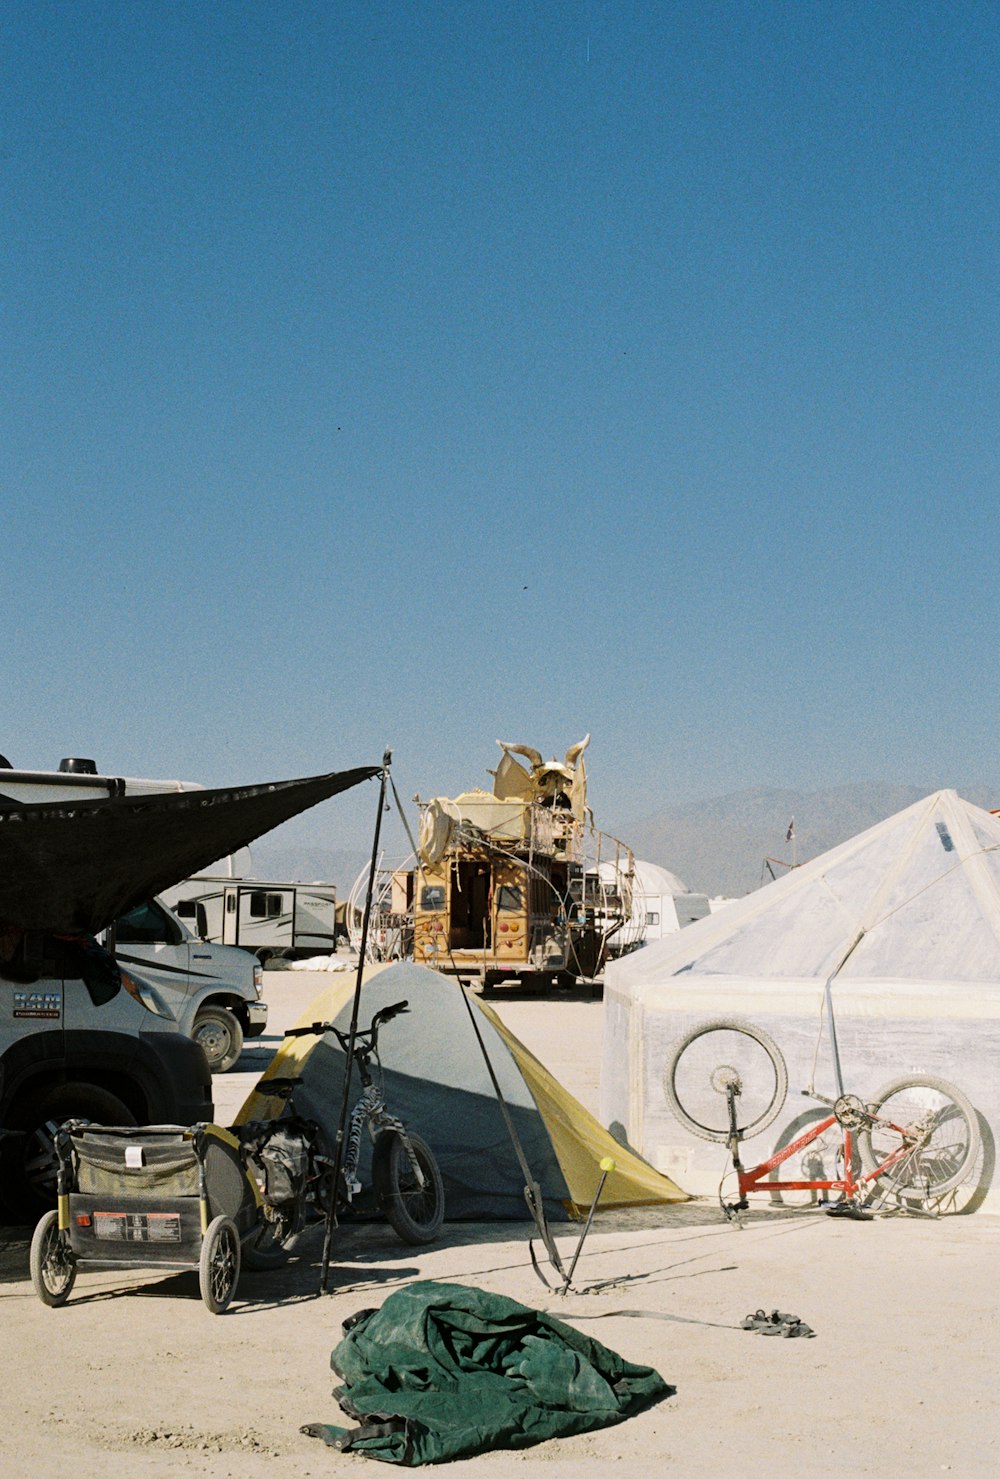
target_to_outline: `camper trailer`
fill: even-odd
[[[330,883],[309,884],[242,878],[215,874],[195,876],[165,891],[164,900],[201,941],[236,946],[253,953],[263,965],[272,957],[299,958],[334,952],[336,945],[336,888]]]
[[[421,804],[421,827],[413,894],[413,951],[416,961],[490,987],[513,979],[548,985],[596,979],[604,966],[609,944],[631,913],[631,853],[624,845],[594,829],[586,807],[586,774],[582,756],[590,737],[568,751],[564,762],[544,762],[539,752],[525,746],[500,743],[504,755],[494,775],[493,793],[478,789]],[[600,862],[612,864],[612,883],[603,885]],[[527,757],[530,770],[514,759],[514,753]]]

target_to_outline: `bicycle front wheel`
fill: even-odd
[[[412,1245],[428,1244],[438,1236],[444,1219],[444,1185],[437,1162],[426,1141],[411,1131],[407,1131],[415,1165],[399,1133],[391,1132],[378,1136],[373,1155],[373,1180],[387,1219],[401,1240]]]
[[[728,1088],[734,1088],[737,1125],[740,1138],[749,1138],[762,1132],[779,1115],[787,1094],[787,1069],[781,1052],[768,1034],[754,1024],[736,1019],[714,1019],[692,1029],[672,1047],[662,1080],[667,1101],[677,1118],[697,1137],[727,1144],[731,1133],[728,1103]]]
[[[867,1106],[872,1122],[858,1132],[858,1147],[866,1173],[871,1174],[886,1166],[878,1182],[905,1200],[928,1203],[960,1185],[972,1169],[981,1144],[977,1113],[966,1096],[951,1083],[937,1077],[916,1075],[898,1078],[884,1087]]]

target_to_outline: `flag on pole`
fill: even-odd
[[[789,823],[786,835],[786,841],[793,841],[795,837],[794,824],[794,818],[793,816]]]

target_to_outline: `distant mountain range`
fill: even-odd
[[[636,856],[665,867],[678,875],[694,892],[741,897],[772,878],[764,859],[803,863],[934,792],[942,787],[867,783],[807,792],[787,789],[757,789],[668,808],[646,818],[611,829],[631,846]],[[987,809],[1000,807],[1000,789],[981,785],[953,787],[966,799]],[[795,844],[785,840],[791,818],[795,821]],[[786,870],[777,865],[774,870],[778,876]]]
[[[662,865],[679,876],[693,892],[740,897],[771,879],[764,859],[803,863],[942,787],[869,782],[813,791],[761,788],[666,808],[619,827],[600,815],[597,821],[629,844],[637,857]],[[367,848],[337,849],[314,845],[269,847],[266,838],[253,846],[253,870],[256,876],[287,881],[334,881],[340,897],[345,897],[370,856]],[[981,785],[954,787],[968,800],[987,809],[1000,806],[1000,788]],[[795,817],[796,846],[785,840],[789,822]]]

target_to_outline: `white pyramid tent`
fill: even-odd
[[[601,1119],[621,1125],[634,1148],[693,1192],[715,1190],[725,1157],[724,1150],[697,1144],[670,1114],[660,1080],[670,1044],[706,1017],[739,1016],[758,1022],[775,1037],[788,1063],[792,1089],[779,1127],[749,1145],[748,1154],[759,1160],[772,1149],[781,1125],[799,1114],[809,1102],[796,1094],[813,1076],[819,1090],[834,1091],[832,1059],[821,1013],[825,986],[830,980],[846,1089],[865,1096],[902,1072],[932,1073],[950,1079],[963,1089],[996,1133],[1000,1127],[1000,820],[947,790],[935,793],[718,913],[607,967]],[[990,1136],[986,1137],[986,1174],[990,1175]]]

